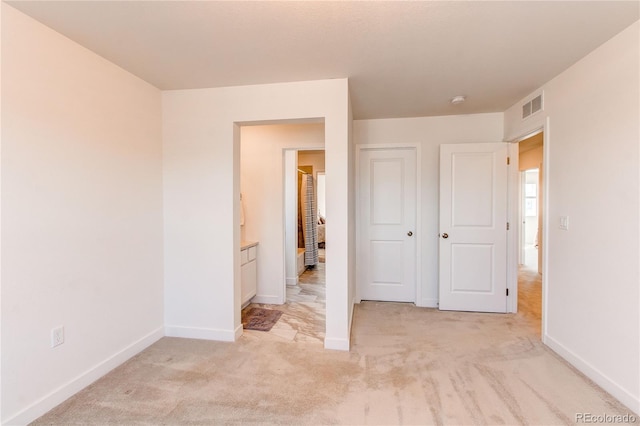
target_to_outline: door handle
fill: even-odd
[[[406,234],[411,237],[413,234],[413,233],[414,232],[410,231]]]
[[[442,238],[447,239],[449,237],[447,233],[443,233],[442,236]]]

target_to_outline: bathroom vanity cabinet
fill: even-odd
[[[241,244],[241,303],[244,308],[256,294],[257,288],[257,250],[258,242],[244,241]]]

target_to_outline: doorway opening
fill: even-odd
[[[520,177],[519,239],[518,292],[518,313],[531,321],[533,327],[540,333],[542,317],[542,282],[543,214],[544,210],[542,193],[544,177],[543,172],[543,159],[544,135],[542,131],[519,142],[518,166]]]
[[[291,327],[295,332],[293,340],[299,342],[322,342],[325,336],[326,288],[325,250],[326,242],[326,207],[324,182],[325,162],[325,150],[298,149],[285,151],[285,202],[286,206],[285,219],[285,268],[287,272],[285,293],[286,299],[283,307],[285,315],[290,314],[293,320]],[[318,183],[322,175],[322,186]]]
[[[521,226],[521,250],[520,263],[523,268],[538,271],[538,251],[539,247],[538,240],[538,209],[539,201],[538,197],[539,179],[539,168],[535,168],[521,171],[521,210],[523,214]]]
[[[296,275],[298,276],[308,269],[313,269],[325,262],[326,227],[325,168],[325,150],[297,150],[297,200],[296,204],[297,232],[297,244]],[[295,284],[295,280],[288,277],[287,284]]]
[[[315,343],[324,346],[326,308],[325,289],[326,281],[323,268],[304,276],[294,275],[296,283],[290,283],[290,258],[295,260],[297,252],[297,202],[300,192],[298,186],[298,163],[304,167],[305,157],[313,154],[318,161],[322,160],[322,167],[312,162],[313,172],[324,171],[324,122],[243,126],[241,130],[240,157],[240,184],[244,221],[241,227],[241,241],[257,243],[257,278],[256,293],[243,307],[242,315],[243,323],[247,322],[246,314],[254,308],[280,311],[279,317],[269,331],[250,330],[245,327],[244,333],[249,339]],[[318,203],[314,196],[313,205]],[[299,151],[302,161],[298,161]],[[321,286],[315,285],[320,280]]]

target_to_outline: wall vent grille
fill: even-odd
[[[522,118],[524,119],[542,110],[543,109],[542,94],[541,94],[536,97],[522,106]]]

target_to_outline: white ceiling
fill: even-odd
[[[348,77],[355,119],[444,115],[503,111],[638,19],[640,7],[638,1],[519,1],[499,2],[489,1],[339,2],[141,1],[8,1],[11,5],[161,89],[201,88]],[[449,99],[456,95],[467,95],[467,102],[457,106],[449,105]]]

